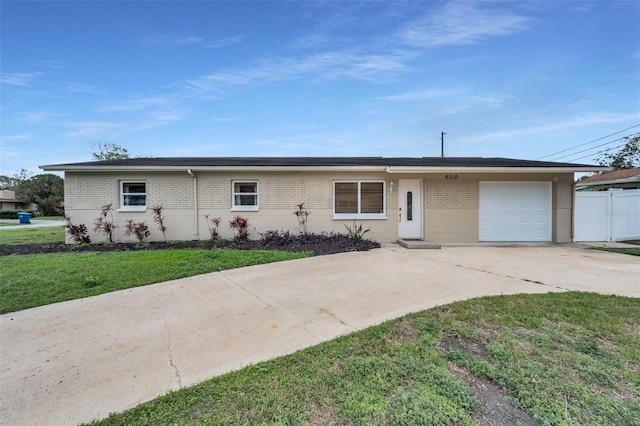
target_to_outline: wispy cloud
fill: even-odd
[[[510,96],[505,96],[497,95],[491,96],[472,96],[462,100],[457,106],[447,108],[443,108],[440,112],[441,115],[454,115],[469,111],[489,110],[498,108],[502,106],[507,102],[512,99]]]
[[[304,76],[319,81],[347,77],[360,80],[379,81],[386,76],[394,76],[410,69],[406,62],[414,55],[407,52],[398,52],[386,55],[382,54],[359,54],[344,52],[327,52],[298,58],[273,57],[260,59],[252,66],[242,69],[229,69],[182,81],[176,84],[186,89],[191,95],[216,94],[224,94],[228,90],[234,87],[255,85],[288,80]]]
[[[63,134],[63,137],[79,138],[102,137],[111,136],[116,132],[122,131],[126,126],[125,124],[116,122],[98,121],[86,121],[80,122],[68,123],[64,125],[72,130]]]
[[[187,114],[182,111],[152,111],[136,124],[131,125],[127,130],[136,132],[145,130],[169,124],[180,120]]]
[[[71,130],[62,135],[63,137],[78,138],[91,138],[112,137],[117,133],[132,133],[139,132],[153,128],[167,125],[180,120],[186,116],[186,111],[166,109],[167,110],[154,110],[139,114],[132,117],[128,116],[128,120],[114,121],[90,121],[74,122],[63,125]]]
[[[193,35],[167,34],[158,33],[141,40],[141,44],[168,46],[192,46],[208,48],[220,48],[230,46],[238,43],[242,41],[243,37],[237,36],[214,39],[209,40],[202,37]]]
[[[0,142],[1,140],[3,146],[8,143],[27,140],[32,138],[32,134],[14,134],[12,135],[0,135]]]
[[[435,89],[429,89],[425,90],[421,90],[395,95],[383,96],[376,99],[387,101],[410,101],[423,100],[437,98],[445,96],[452,96],[461,93],[457,90]]]
[[[70,82],[72,83],[54,83],[53,85],[56,89],[61,90],[65,92],[71,93],[88,94],[93,94],[104,95],[106,92],[98,87],[81,83]]]
[[[20,121],[33,124],[46,122],[48,120],[56,118],[61,115],[57,113],[47,112],[27,112],[16,115],[16,121]]]
[[[463,143],[470,143],[510,139],[521,138],[549,133],[556,133],[561,130],[591,126],[601,124],[611,124],[629,122],[637,122],[639,116],[635,113],[627,114],[605,112],[603,113],[592,113],[574,117],[570,117],[564,120],[560,121],[532,126],[487,133],[464,137],[460,137],[459,141]]]
[[[211,40],[203,41],[203,47],[210,48],[221,48],[234,45],[239,43],[245,38],[241,36],[232,36],[234,37],[229,37]]]
[[[525,30],[531,20],[528,16],[519,15],[514,12],[487,6],[486,3],[462,2],[451,2],[435,13],[431,13],[424,17],[412,22],[398,32],[397,37],[403,43],[417,47],[429,47],[445,45],[463,45],[476,43],[486,38],[502,36]]]
[[[33,84],[33,80],[37,78],[41,73],[19,73],[4,73],[0,75],[0,83],[10,85],[24,87],[28,87]]]
[[[99,107],[97,111],[104,112],[120,111],[127,112],[131,112],[143,110],[151,107],[155,107],[167,105],[170,101],[169,97],[153,96],[146,97],[135,97],[124,101],[112,102],[106,103]]]
[[[38,62],[34,64],[34,65],[45,68],[56,69],[63,69],[66,64],[66,62],[64,62],[56,60],[46,60],[44,61]]]

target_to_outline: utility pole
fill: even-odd
[[[445,132],[441,132],[441,157],[444,158],[444,135],[446,134]]]

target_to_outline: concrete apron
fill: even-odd
[[[294,352],[302,348],[409,313],[460,300],[487,295],[581,290],[640,297],[640,261],[637,257],[594,251],[578,246],[514,247],[445,247],[441,250],[407,250],[394,244],[371,252],[338,254],[207,274],[23,311],[0,316],[1,343],[0,388],[0,422],[7,425],[24,424],[75,424],[105,417],[111,412],[119,412],[166,393],[259,361]]]

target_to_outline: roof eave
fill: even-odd
[[[393,167],[387,167],[387,173],[407,174],[410,173],[497,173],[521,173],[525,172],[530,173],[573,173],[586,172],[605,171],[610,169],[605,167],[447,167],[443,166],[421,167]]]
[[[222,172],[247,171],[285,171],[289,172],[304,171],[384,171],[384,166],[161,166],[75,166],[71,165],[66,167],[54,166],[41,166],[40,168],[47,171],[60,171],[105,172],[123,172],[146,171],[172,171],[177,172],[190,170],[194,172],[209,172],[213,171]]]
[[[83,165],[46,165],[39,168],[46,171],[83,172],[135,172],[139,171],[154,172],[172,171],[177,172],[190,170],[194,172],[208,172],[212,171],[225,172],[252,171],[267,171],[272,172],[277,171],[296,172],[300,171],[319,172],[333,171],[348,172],[360,172],[364,171],[379,172],[385,172],[391,174],[432,173],[520,173],[524,172],[531,173],[571,173],[608,171],[612,168],[598,166],[560,167],[493,167],[489,166],[479,167],[467,166],[463,167],[435,166],[105,166]]]
[[[609,185],[619,184],[632,183],[640,182],[640,176],[631,176],[633,177],[622,179],[617,179],[601,181],[593,182],[582,182],[577,184],[577,186],[584,187],[592,186]]]

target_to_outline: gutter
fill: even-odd
[[[598,166],[590,167],[450,167],[442,166],[308,166],[198,166],[187,169],[193,172],[245,172],[250,171],[255,172],[262,171],[299,172],[303,171],[316,172],[382,172],[390,174],[415,174],[426,173],[430,174],[445,173],[485,173],[489,172],[508,173],[566,173],[607,171],[611,168]],[[72,166],[39,166],[44,171],[81,171],[85,172],[144,171],[184,171],[184,166]]]
[[[193,184],[194,214],[194,235],[198,241],[199,239],[198,206],[198,193],[197,176],[193,173],[191,169],[187,169],[187,173],[193,178]]]

